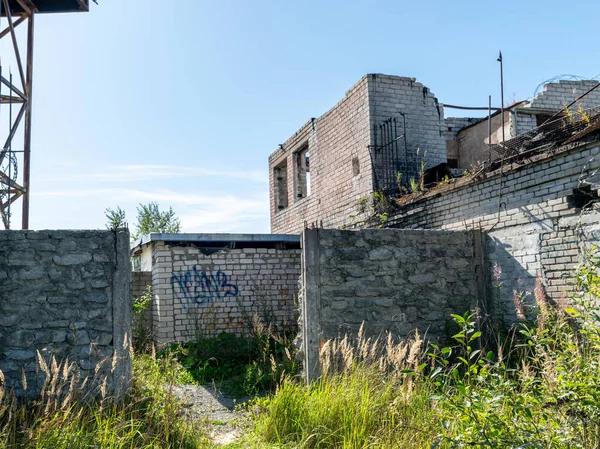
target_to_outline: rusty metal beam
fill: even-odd
[[[8,207],[9,204],[12,203],[18,199],[22,194],[22,192],[16,192],[12,197],[3,203],[2,203],[1,207],[4,208]]]
[[[17,39],[13,23],[11,14],[7,14],[7,20],[9,25],[11,37],[13,42],[13,47],[21,80],[22,86],[25,86],[26,82],[25,75],[21,58]],[[10,11],[10,6],[9,8],[8,0],[3,0],[6,12]]]
[[[2,219],[4,226],[5,229],[10,229],[10,223],[6,214],[4,210],[4,207],[0,207],[0,216]]]
[[[4,77],[0,75],[0,82],[10,89],[16,94],[24,100],[25,100],[26,102],[27,98],[23,92],[22,92],[17,88],[8,80]]]
[[[15,29],[29,17],[25,14],[23,14],[17,21],[13,23],[13,28],[15,28]],[[9,33],[10,33],[10,27],[6,27],[1,33],[0,31],[0,39],[4,37]]]
[[[82,0],[77,0],[78,3],[81,11],[89,11],[89,0],[88,1]]]
[[[26,111],[27,105],[25,102],[21,107],[17,116],[13,124],[11,124],[11,130],[3,148],[0,151],[0,164],[1,164],[11,144],[11,142],[15,135],[21,121]]]
[[[25,194],[25,190],[24,187],[17,184],[14,180],[10,179],[7,175],[2,172],[0,172],[0,182],[10,186],[10,187],[21,191]]]
[[[27,101],[24,105],[26,108],[25,114],[24,135],[24,154],[23,177],[23,189],[24,187],[22,214],[22,229],[29,229],[29,210],[30,188],[30,168],[31,146],[32,93],[33,79],[33,61],[34,39],[34,13],[29,18],[27,36],[27,75],[25,87],[25,92],[27,96]]]
[[[38,10],[34,3],[30,0],[16,0],[19,4],[28,15],[39,12],[38,11]]]
[[[1,96],[0,94],[0,104],[20,104],[25,103],[25,100],[19,97],[11,96],[2,94]]]

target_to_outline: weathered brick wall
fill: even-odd
[[[537,127],[537,119],[535,114],[528,114],[521,110],[515,111],[511,114],[511,122],[513,126],[514,131],[514,135],[511,137],[533,130]]]
[[[543,90],[536,95],[527,106],[519,108],[511,115],[511,120],[515,129],[515,134],[521,134],[536,128],[537,124],[536,115],[548,110],[548,116],[560,110],[593,87],[598,84],[598,81],[592,80],[583,80],[579,81],[565,80],[561,80],[554,83],[549,83],[544,86]],[[579,108],[587,109],[600,106],[600,89],[596,89],[588,94],[574,105],[569,108],[572,113],[576,113]],[[531,109],[532,113],[528,113],[528,109]]]
[[[400,135],[406,135],[408,158],[408,167],[404,166],[405,162],[401,156],[399,170],[405,179],[413,178],[418,181],[420,162],[426,162],[426,169],[447,161],[446,140],[442,132],[446,128],[443,107],[432,92],[425,86],[412,78],[378,74],[368,75],[369,101],[371,128],[392,117],[401,118],[400,113],[405,114],[406,122],[406,130],[399,131]],[[404,151],[403,142],[400,148]],[[400,119],[399,126],[404,122]]]
[[[131,316],[129,234],[126,230],[113,231],[0,231],[0,369],[4,374],[7,386],[19,395],[35,396],[43,384],[44,375],[36,364],[37,351],[48,361],[54,355],[59,362],[67,358],[83,378],[101,379],[105,375],[108,379],[109,391],[116,393],[129,383],[131,372],[131,363],[128,345],[131,341]],[[28,390],[24,390],[21,380],[24,373]],[[114,355],[116,360],[113,370],[111,359]]]
[[[533,109],[542,109],[554,111],[560,110],[593,87],[599,83],[595,80],[583,80],[579,81],[565,80],[561,80],[555,83],[549,83],[545,85],[543,90],[536,95],[531,101],[530,106]],[[596,89],[578,101],[584,109],[600,106],[600,89]],[[578,103],[571,108],[575,112],[578,107]]]
[[[322,219],[324,226],[331,227],[343,225],[350,215],[356,214],[357,204],[360,197],[371,192],[373,184],[371,170],[371,162],[368,147],[371,143],[371,133],[369,117],[369,103],[366,75],[347,92],[344,98],[335,106],[321,117],[311,120],[284,143],[282,148],[274,152],[269,158],[271,221],[271,233],[286,234],[299,233],[304,226],[319,225]],[[295,183],[297,172],[295,153],[303,148],[307,143],[310,155],[310,195],[302,198],[297,196]],[[287,207],[280,209],[275,169],[283,164],[286,166],[287,198]]]
[[[532,292],[536,277],[540,273],[546,280],[548,293],[556,300],[564,298],[569,287],[563,274],[573,269],[580,256],[580,247],[584,242],[597,240],[596,224],[600,219],[597,207],[588,211],[585,220],[580,219],[582,200],[573,195],[576,189],[590,183],[592,196],[600,184],[600,177],[596,172],[600,167],[600,145],[590,144],[583,147],[562,150],[557,153],[537,156],[523,164],[504,168],[502,177],[499,171],[486,174],[477,179],[465,179],[427,193],[417,200],[391,213],[387,226],[400,228],[445,229],[459,230],[480,229],[487,231],[486,251],[488,282],[491,286],[502,282],[502,300],[509,314],[513,315],[512,300],[513,291]],[[500,268],[500,278],[496,280],[493,275],[495,266]],[[498,200],[502,184],[502,198]]]
[[[152,286],[152,271],[133,271],[131,274],[131,293],[132,297],[141,297],[147,290],[147,288]],[[142,315],[136,313],[133,316],[132,328],[134,332],[134,338],[138,338],[137,333],[141,335],[152,334],[152,308],[143,311]]]
[[[219,249],[208,251],[192,246],[179,246],[156,242],[152,251],[154,260],[152,279],[154,297],[153,312],[153,326],[158,342],[186,341],[204,337],[213,337],[222,332],[247,335],[251,330],[253,316],[255,312],[264,324],[273,324],[278,331],[288,330],[293,331],[296,327],[296,307],[298,283],[300,272],[300,249],[259,248]]]
[[[339,227],[353,221],[360,215],[359,199],[373,192],[374,177],[369,146],[382,141],[376,137],[375,126],[390,118],[398,118],[399,135],[407,134],[408,168],[404,166],[404,156],[399,169],[405,180],[412,178],[418,179],[420,162],[425,160],[427,168],[446,161],[446,141],[443,132],[444,127],[443,108],[429,89],[412,78],[375,74],[371,74],[364,77],[346,93],[345,98],[321,117],[308,122],[269,157],[271,220],[271,232],[276,233],[298,233],[306,226]],[[307,197],[298,197],[298,165],[296,155],[307,143],[310,155],[310,174],[311,194]],[[402,129],[403,123],[401,112],[406,115],[406,132]],[[399,147],[402,153],[404,149],[403,142]],[[287,201],[281,199],[282,191]],[[277,183],[286,182],[285,187]]]
[[[152,282],[152,271],[133,271],[131,274],[131,292],[132,296],[141,296],[146,290],[148,286],[151,286]]]
[[[405,337],[417,330],[431,338],[448,337],[451,312],[461,314],[476,306],[478,294],[476,268],[482,255],[476,249],[476,232],[420,230],[373,229],[354,231],[330,230],[304,230],[303,237],[303,265],[301,307],[302,348],[308,373],[314,371],[320,345],[326,340],[350,333],[355,335],[363,324],[364,335],[376,337],[388,330],[398,337]]]

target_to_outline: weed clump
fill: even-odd
[[[149,355],[135,356],[133,362],[134,371],[133,382],[123,398],[112,397],[107,390],[107,377],[89,380],[99,386],[95,389],[86,389],[85,379],[82,384],[76,373],[75,365],[67,360],[60,362],[53,358],[48,361],[38,354],[38,367],[47,376],[38,399],[27,401],[18,399],[15,395],[0,388],[0,448],[45,448],[62,449],[85,448],[127,449],[146,448],[207,448],[211,446],[202,429],[185,422],[179,410],[179,404],[169,391],[169,382],[174,380],[178,374],[179,368],[171,362],[157,360]],[[0,373],[0,385],[3,385],[4,376]],[[89,390],[94,394],[85,394]]]
[[[525,298],[516,294],[513,300],[520,321],[509,335],[510,341],[498,341],[495,350],[485,349],[475,316],[468,314],[451,316],[459,327],[451,345],[441,347],[430,343],[426,351],[418,336],[403,342],[394,341],[392,336],[374,340],[366,339],[360,334],[357,339],[345,338],[324,343],[321,352],[322,377],[308,387],[287,378],[272,397],[257,401],[254,411],[254,437],[265,444],[275,444],[282,447],[325,448],[542,448],[600,448],[600,314],[597,309],[600,298],[600,258],[593,248],[575,273],[575,293],[570,296],[570,307],[554,307],[546,296],[539,278],[534,293],[535,305],[526,306]],[[536,312],[536,318],[531,320],[527,306]]]

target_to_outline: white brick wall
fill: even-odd
[[[600,232],[587,232],[591,224],[579,225],[579,216],[581,211],[572,204],[572,191],[580,185],[580,180],[600,169],[600,147],[597,143],[549,155],[537,156],[527,163],[509,168],[505,167],[502,182],[501,212],[498,217],[500,182],[499,171],[485,175],[479,180],[465,179],[425,195],[413,203],[404,205],[390,215],[388,226],[411,229],[424,228],[438,228],[452,230],[482,229],[488,231],[486,250],[490,283],[498,283],[492,277],[494,264],[500,266],[502,273],[500,280],[503,292],[503,301],[508,311],[512,310],[512,290],[532,291],[537,273],[541,273],[546,280],[548,293],[557,301],[565,298],[569,289],[568,280],[562,275],[572,270],[579,259],[581,244],[585,241],[600,242]],[[589,212],[588,223],[600,223],[600,210],[596,209]]]
[[[222,332],[233,333],[237,335],[248,335],[251,330],[253,317],[256,313],[263,323],[273,325],[277,331],[294,330],[297,324],[296,309],[297,290],[300,271],[300,250],[267,248],[216,249],[208,253],[193,246],[176,246],[158,242],[153,249],[155,260],[152,273],[154,297],[153,319],[155,332],[160,342],[193,340],[194,338],[213,337]]]
[[[351,223],[354,217],[359,216],[358,199],[373,192],[373,173],[369,146],[375,143],[374,127],[391,117],[396,117],[402,123],[400,113],[406,113],[408,154],[410,171],[402,167],[404,179],[418,176],[416,169],[420,160],[425,158],[428,168],[446,161],[446,146],[444,134],[443,108],[428,88],[410,78],[377,74],[370,74],[365,76],[349,90],[341,101],[321,117],[309,121],[269,157],[271,220],[271,232],[276,233],[299,233],[305,226],[338,227]],[[294,181],[296,174],[294,153],[301,149],[308,141],[309,145],[311,196],[299,199],[295,194]],[[288,208],[279,209],[274,169],[287,160]],[[404,134],[404,130],[399,129],[399,134]]]
[[[598,84],[598,81],[592,80],[573,81],[567,80],[560,80],[559,82],[546,84],[541,92],[537,94],[531,102],[530,107],[534,109],[545,109],[555,111],[559,110],[593,87]],[[600,106],[600,87],[579,101],[584,109]],[[577,110],[577,105],[573,105],[573,109]]]

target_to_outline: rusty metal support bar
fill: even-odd
[[[25,76],[24,72],[21,58],[14,26],[12,19],[12,15],[7,13],[6,17],[8,22],[9,27],[16,59],[22,86],[25,86],[26,82]],[[8,0],[3,0],[6,12],[10,11],[10,6],[9,8]]]
[[[0,181],[8,185],[10,184],[10,188],[13,189],[19,190],[23,192],[25,191],[24,187],[23,187],[18,184],[13,180],[12,180],[5,174],[1,172],[0,173]]]
[[[5,156],[17,130],[24,114],[26,108],[26,104],[23,104],[14,122],[11,127],[11,130],[3,148],[0,151],[0,164],[1,164]]]
[[[2,204],[2,209],[6,208],[17,199],[22,195],[22,192],[16,192],[11,198],[3,203]],[[9,193],[13,193],[12,191]]]
[[[22,215],[22,229],[29,229],[29,210],[30,188],[30,164],[31,142],[32,95],[33,77],[33,55],[34,33],[34,13],[29,17],[27,37],[27,60],[26,64],[27,70],[27,77],[25,86],[25,90],[28,100],[26,104],[24,131],[24,154],[23,177],[23,185],[24,189]]]
[[[0,82],[3,84],[20,97],[23,101],[23,102],[27,101],[27,99],[24,93],[13,85],[9,80],[2,76],[0,76]]]
[[[20,24],[27,20],[28,16],[25,14],[26,15],[21,15],[21,16],[17,21],[13,23],[13,28],[17,28]],[[7,34],[11,32],[11,30],[10,26],[6,28],[1,32],[0,33],[0,39],[7,35]]]
[[[30,0],[16,0],[19,4],[27,14],[27,15],[31,15],[34,13],[38,12],[38,10],[34,3]]]

